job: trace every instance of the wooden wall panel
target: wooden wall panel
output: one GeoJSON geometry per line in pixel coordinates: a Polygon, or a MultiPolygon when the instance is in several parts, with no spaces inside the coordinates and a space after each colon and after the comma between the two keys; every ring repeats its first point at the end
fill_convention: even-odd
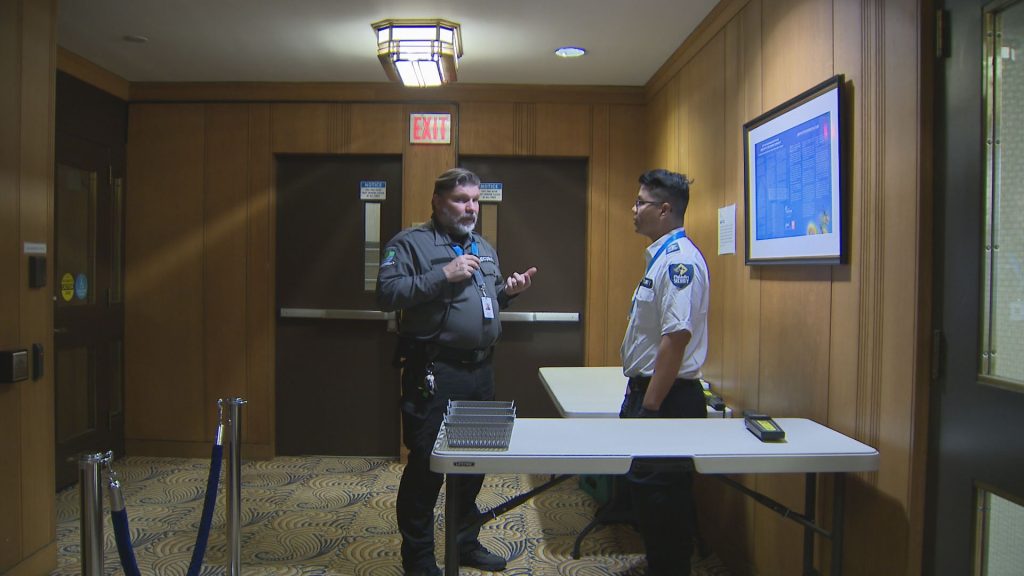
{"type": "MultiPolygon", "coordinates": [[[[56,1],[28,2],[21,0],[0,0],[0,264],[7,273],[0,275],[0,349],[30,349],[33,343],[41,343],[48,352],[52,351],[52,273],[48,272],[47,288],[29,290],[26,277],[27,259],[23,249],[25,242],[45,244],[52,260],[54,130],[54,83],[56,64],[56,1]]],[[[0,573],[45,573],[56,566],[54,476],[53,358],[46,354],[43,377],[0,386],[0,573]]]]}
{"type": "MultiPolygon", "coordinates": [[[[56,34],[56,2],[23,2],[22,7],[21,114],[23,118],[20,161],[20,242],[42,243],[49,247],[53,245],[53,181],[54,165],[56,34]]],[[[23,502],[26,507],[22,517],[22,543],[25,553],[35,552],[54,540],[55,528],[55,503],[53,498],[55,433],[53,410],[53,369],[44,372],[42,380],[22,382],[21,413],[30,417],[22,418],[22,465],[24,473],[21,484],[23,502]]],[[[53,304],[48,289],[28,289],[24,271],[21,275],[20,331],[21,347],[30,348],[32,343],[41,343],[45,350],[52,350],[53,304]]],[[[27,256],[20,259],[22,272],[27,269],[27,256]]]]}
{"type": "Polygon", "coordinates": [[[349,129],[342,152],[366,154],[372,153],[387,154],[399,154],[403,151],[404,141],[408,139],[408,125],[403,115],[403,107],[399,104],[368,104],[355,103],[346,105],[350,116],[349,129]]]}
{"type": "Polygon", "coordinates": [[[620,346],[625,330],[627,313],[633,289],[643,273],[643,251],[646,240],[634,233],[630,209],[638,188],[637,177],[644,170],[642,129],[645,119],[643,108],[638,106],[598,106],[593,111],[593,144],[590,159],[590,189],[588,201],[588,260],[586,310],[585,314],[586,366],[621,365],[620,346]]]}
{"type": "MultiPolygon", "coordinates": [[[[397,103],[428,102],[562,103],[575,104],[580,102],[613,104],[644,105],[644,89],[638,87],[553,86],[458,83],[436,88],[409,88],[393,83],[239,82],[149,83],[143,82],[131,84],[131,100],[135,102],[199,101],[240,102],[387,102],[397,103]]],[[[728,0],[743,2],[747,0],[728,0]]]]}
{"type": "MultiPolygon", "coordinates": [[[[644,251],[650,242],[647,238],[635,232],[631,211],[639,189],[638,177],[649,168],[645,161],[644,147],[646,114],[642,108],[631,106],[614,106],[611,111],[609,133],[611,144],[608,185],[609,184],[607,228],[608,247],[607,280],[608,303],[603,313],[607,315],[607,336],[605,352],[605,365],[621,365],[620,347],[625,333],[633,291],[644,275],[644,251]]],[[[602,234],[601,229],[591,230],[595,234],[602,234]]]]}
{"type": "MultiPolygon", "coordinates": [[[[444,145],[409,144],[406,135],[403,163],[403,194],[402,219],[403,227],[428,220],[432,214],[431,201],[435,179],[444,171],[457,166],[456,144],[444,145]]],[[[405,110],[405,123],[411,113],[448,113],[452,115],[451,125],[458,125],[458,109],[453,105],[406,105],[405,110]]]]}
{"type": "Polygon", "coordinates": [[[536,134],[537,130],[536,109],[536,105],[531,103],[516,103],[514,106],[513,121],[513,152],[518,155],[529,156],[536,155],[536,147],[537,143],[536,134]]]}
{"type": "Polygon", "coordinates": [[[923,467],[917,468],[918,478],[913,477],[915,460],[926,451],[924,417],[908,418],[919,406],[926,410],[929,388],[927,339],[931,309],[918,307],[918,302],[930,289],[927,276],[921,270],[929,265],[931,238],[922,236],[922,218],[930,218],[920,207],[927,206],[919,178],[921,119],[920,69],[917,63],[897,55],[913,54],[920,42],[921,6],[916,1],[882,3],[879,21],[880,75],[878,93],[883,114],[879,130],[883,151],[881,179],[884,218],[880,239],[884,263],[880,269],[885,280],[882,305],[877,309],[881,320],[881,377],[874,407],[878,414],[878,444],[882,462],[877,477],[877,489],[886,497],[874,511],[878,519],[899,528],[886,544],[893,557],[878,564],[885,571],[891,566],[903,568],[919,563],[908,551],[910,539],[920,541],[919,531],[910,523],[902,524],[912,506],[923,500],[923,467]]]}
{"type": "Polygon", "coordinates": [[[330,150],[329,143],[329,128],[337,128],[337,124],[330,123],[330,105],[319,103],[271,104],[271,145],[274,153],[325,153],[330,150]]]}
{"type": "Polygon", "coordinates": [[[834,73],[833,62],[833,20],[831,0],[779,0],[767,4],[762,12],[763,18],[762,44],[764,53],[772,56],[763,59],[764,109],[770,109],[829,77],[834,73]]]}
{"type": "Polygon", "coordinates": [[[204,433],[207,412],[203,384],[203,278],[204,106],[199,104],[131,105],[128,138],[128,180],[132,188],[126,204],[125,365],[126,443],[130,452],[133,441],[157,440],[208,441],[204,433]]]}
{"type": "MultiPolygon", "coordinates": [[[[716,257],[718,240],[718,209],[726,204],[726,193],[724,189],[725,85],[725,32],[721,31],[711,39],[686,67],[691,78],[701,78],[700,82],[691,82],[685,91],[689,96],[687,141],[688,161],[681,165],[689,177],[695,182],[690,191],[690,200],[684,223],[687,234],[707,257],[709,272],[716,292],[725,293],[733,279],[726,271],[733,256],[716,257]]],[[[724,332],[724,298],[712,298],[710,302],[708,352],[704,370],[707,378],[715,382],[720,381],[724,363],[722,351],[724,332]]]]}
{"type": "Polygon", "coordinates": [[[609,309],[608,291],[609,279],[616,278],[609,273],[609,211],[615,208],[610,205],[609,172],[611,151],[610,128],[611,111],[607,105],[597,105],[593,107],[592,120],[593,144],[588,166],[587,237],[587,254],[584,321],[584,364],[590,366],[615,365],[609,358],[607,343],[609,339],[608,329],[609,309]]]}
{"type": "Polygon", "coordinates": [[[511,102],[466,102],[459,105],[459,115],[460,121],[458,125],[459,153],[466,155],[513,155],[513,142],[515,107],[511,102]]]}
{"type": "MultiPolygon", "coordinates": [[[[15,273],[0,275],[0,348],[9,349],[20,346],[21,269],[19,191],[20,183],[20,135],[23,121],[20,102],[21,92],[20,60],[21,48],[20,2],[16,0],[0,0],[0,266],[15,273]]],[[[22,560],[23,556],[21,527],[23,504],[20,487],[24,471],[21,463],[23,446],[22,435],[21,386],[3,385],[0,389],[0,573],[22,560]]]]}
{"type": "Polygon", "coordinates": [[[205,141],[203,211],[203,333],[205,398],[204,405],[205,437],[212,439],[216,424],[216,403],[219,398],[247,397],[246,278],[248,234],[248,176],[249,110],[246,104],[209,104],[205,111],[205,141]]]}
{"type": "Polygon", "coordinates": [[[677,157],[679,132],[677,126],[679,112],[678,101],[678,79],[674,78],[665,85],[648,103],[646,109],[646,131],[649,135],[647,148],[648,168],[671,166],[677,157]]]}
{"type": "Polygon", "coordinates": [[[590,106],[586,104],[553,104],[541,103],[536,105],[535,128],[536,139],[535,152],[541,156],[566,156],[585,157],[589,155],[591,144],[591,113],[590,106]]]}
{"type": "Polygon", "coordinates": [[[249,143],[247,148],[250,170],[247,207],[246,314],[247,388],[245,397],[249,402],[244,426],[247,441],[257,448],[250,453],[254,456],[272,457],[275,434],[275,358],[276,326],[275,287],[276,283],[275,266],[276,247],[275,168],[271,147],[270,104],[254,104],[249,106],[249,143]]]}

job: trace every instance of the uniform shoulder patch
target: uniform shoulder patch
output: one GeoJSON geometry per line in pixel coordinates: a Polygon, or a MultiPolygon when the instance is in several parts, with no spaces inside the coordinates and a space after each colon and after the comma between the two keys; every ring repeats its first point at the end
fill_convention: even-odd
{"type": "Polygon", "coordinates": [[[670,254],[674,252],[679,252],[680,248],[677,242],[672,242],[668,247],[666,250],[666,254],[670,254]]]}
{"type": "Polygon", "coordinates": [[[396,260],[397,250],[394,248],[387,248],[385,254],[384,258],[380,265],[381,267],[393,265],[396,260]]]}
{"type": "Polygon", "coordinates": [[[691,284],[693,280],[695,272],[695,266],[687,264],[678,263],[669,265],[667,271],[671,283],[680,289],[685,288],[691,284]]]}

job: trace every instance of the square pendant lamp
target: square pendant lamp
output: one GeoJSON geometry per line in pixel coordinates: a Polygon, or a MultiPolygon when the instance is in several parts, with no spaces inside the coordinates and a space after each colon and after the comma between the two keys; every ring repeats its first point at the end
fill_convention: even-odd
{"type": "Polygon", "coordinates": [[[438,86],[456,81],[456,73],[462,52],[460,24],[441,19],[423,19],[409,20],[387,19],[370,24],[377,35],[378,57],[389,79],[393,81],[401,81],[404,85],[421,87],[438,86]]]}

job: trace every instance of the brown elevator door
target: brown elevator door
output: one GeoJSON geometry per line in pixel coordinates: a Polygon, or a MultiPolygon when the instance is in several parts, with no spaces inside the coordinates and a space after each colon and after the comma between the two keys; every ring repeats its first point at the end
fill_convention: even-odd
{"type": "Polygon", "coordinates": [[[326,455],[397,456],[399,443],[399,387],[391,361],[396,339],[383,313],[376,311],[374,293],[380,246],[400,230],[402,167],[401,156],[280,156],[277,165],[277,235],[276,278],[278,311],[276,357],[276,450],[281,455],[317,454],[326,455]],[[386,199],[361,199],[361,191],[378,197],[383,187],[386,199]]]}
{"type": "Polygon", "coordinates": [[[559,417],[557,410],[540,383],[538,369],[544,366],[582,366],[584,359],[583,314],[585,299],[586,255],[587,159],[559,158],[522,158],[462,157],[460,165],[479,174],[483,183],[501,184],[502,198],[500,202],[483,202],[478,230],[496,247],[504,276],[536,266],[538,271],[531,289],[517,297],[502,315],[502,334],[495,352],[496,392],[499,400],[515,400],[518,415],[524,417],[559,417]]]}

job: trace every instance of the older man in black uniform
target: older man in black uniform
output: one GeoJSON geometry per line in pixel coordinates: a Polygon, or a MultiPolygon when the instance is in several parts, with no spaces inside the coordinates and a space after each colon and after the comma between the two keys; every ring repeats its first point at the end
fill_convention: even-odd
{"type": "MultiPolygon", "coordinates": [[[[495,397],[491,353],[501,331],[498,311],[507,306],[511,297],[530,288],[535,267],[502,279],[496,252],[488,242],[474,233],[479,205],[479,177],[465,169],[451,169],[442,174],[435,183],[432,200],[433,216],[428,223],[402,231],[385,246],[377,287],[378,302],[383,311],[401,310],[399,348],[396,355],[402,366],[402,409],[404,442],[410,454],[402,477],[397,500],[397,517],[402,539],[402,559],[405,575],[441,575],[434,556],[434,508],[444,477],[429,470],[429,458],[448,400],[491,400],[495,397]]],[[[507,562],[479,544],[479,527],[475,532],[459,534],[460,564],[490,571],[503,570],[507,562]]],[[[475,501],[483,482],[483,476],[467,476],[462,484],[461,509],[478,512],[475,501]]]]}

